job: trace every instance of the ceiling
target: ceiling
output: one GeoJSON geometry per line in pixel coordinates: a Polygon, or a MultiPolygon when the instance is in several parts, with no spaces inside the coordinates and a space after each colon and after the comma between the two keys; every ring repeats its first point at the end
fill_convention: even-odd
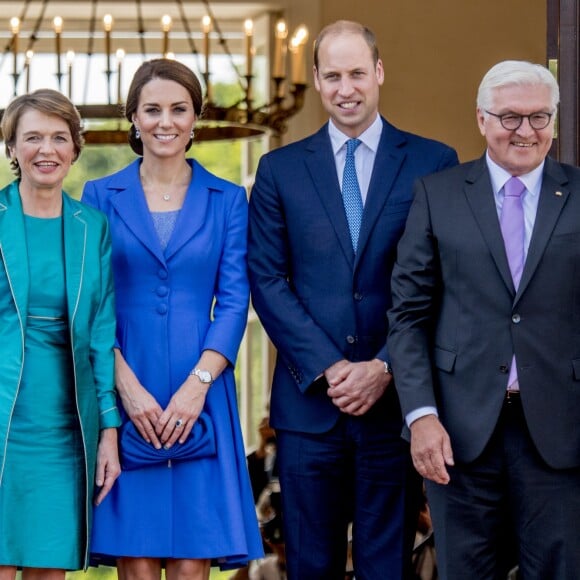
{"type": "MultiPolygon", "coordinates": [[[[111,34],[112,51],[121,47],[127,52],[136,52],[157,53],[162,35],[160,20],[162,15],[169,14],[173,21],[170,36],[171,41],[170,50],[174,52],[192,52],[188,36],[198,43],[201,39],[201,18],[208,13],[207,1],[156,1],[148,0],[126,1],[31,0],[17,1],[0,0],[0,24],[0,46],[5,54],[9,52],[11,39],[9,19],[14,16],[20,17],[19,52],[31,49],[36,53],[54,52],[54,34],[52,23],[54,16],[63,17],[62,46],[63,51],[73,50],[77,53],[99,51],[104,40],[103,16],[109,14],[113,16],[113,26],[111,34]]],[[[257,0],[246,2],[211,0],[208,7],[217,20],[219,29],[229,43],[241,42],[243,38],[243,21],[247,18],[256,18],[266,13],[280,12],[280,4],[270,0],[257,0]]],[[[217,44],[218,36],[215,27],[211,37],[217,44]]]]}

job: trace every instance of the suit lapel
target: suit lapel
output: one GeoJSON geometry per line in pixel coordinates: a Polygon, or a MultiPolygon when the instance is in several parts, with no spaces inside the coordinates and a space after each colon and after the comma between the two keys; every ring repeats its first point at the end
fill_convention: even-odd
{"type": "Polygon", "coordinates": [[[484,156],[476,162],[466,178],[465,194],[475,219],[503,280],[511,293],[515,295],[515,290],[506,254],[495,203],[492,186],[484,156]]]}
{"type": "Polygon", "coordinates": [[[545,166],[535,222],[528,252],[516,298],[516,302],[528,285],[541,259],[556,224],[569,196],[569,191],[565,186],[568,180],[561,168],[554,160],[547,158],[545,166]],[[554,194],[559,191],[559,195],[554,194]]]}
{"type": "Polygon", "coordinates": [[[67,196],[63,194],[63,222],[64,238],[65,272],[69,324],[72,326],[75,316],[82,285],[82,279],[85,260],[87,229],[87,225],[82,215],[83,211],[81,207],[75,206],[67,196]]]}
{"type": "Polygon", "coordinates": [[[108,182],[107,187],[115,191],[111,196],[111,203],[120,218],[134,235],[161,263],[165,264],[165,258],[146,202],[139,175],[140,158],[117,174],[108,182]]]}
{"type": "Polygon", "coordinates": [[[0,192],[0,251],[15,303],[21,315],[24,325],[28,309],[29,278],[27,250],[23,212],[18,187],[18,182],[14,181],[0,192]]]}
{"type": "Polygon", "coordinates": [[[317,193],[324,207],[330,221],[336,233],[341,248],[348,263],[354,266],[354,254],[337,174],[335,161],[328,131],[328,124],[326,124],[310,139],[306,147],[310,154],[306,159],[306,164],[314,184],[317,193]]]}
{"type": "Polygon", "coordinates": [[[404,136],[396,129],[383,119],[383,127],[379,144],[376,155],[363,214],[358,244],[358,249],[355,261],[357,264],[363,255],[364,249],[381,212],[386,203],[406,155],[402,147],[405,142],[404,136]]]}

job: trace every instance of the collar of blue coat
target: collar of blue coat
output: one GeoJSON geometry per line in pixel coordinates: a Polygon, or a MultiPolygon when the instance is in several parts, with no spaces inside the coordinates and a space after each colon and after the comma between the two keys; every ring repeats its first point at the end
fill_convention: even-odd
{"type": "Polygon", "coordinates": [[[202,228],[206,219],[208,207],[212,195],[219,194],[237,186],[212,174],[194,159],[186,159],[192,169],[192,178],[187,191],[181,211],[176,223],[174,232],[165,251],[161,247],[146,201],[139,175],[139,170],[142,160],[139,158],[120,171],[97,182],[110,191],[110,202],[119,216],[133,233],[163,265],[202,228]]]}

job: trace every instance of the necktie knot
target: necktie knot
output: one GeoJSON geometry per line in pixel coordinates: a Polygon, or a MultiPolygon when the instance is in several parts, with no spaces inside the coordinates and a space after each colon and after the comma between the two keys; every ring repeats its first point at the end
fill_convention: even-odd
{"type": "Polygon", "coordinates": [[[506,183],[504,187],[504,192],[505,196],[510,197],[521,197],[521,196],[525,190],[525,186],[523,182],[519,178],[515,177],[511,177],[506,183]]]}
{"type": "Polygon", "coordinates": [[[355,138],[351,138],[346,142],[347,148],[347,156],[352,156],[358,147],[361,143],[361,140],[355,138]]]}

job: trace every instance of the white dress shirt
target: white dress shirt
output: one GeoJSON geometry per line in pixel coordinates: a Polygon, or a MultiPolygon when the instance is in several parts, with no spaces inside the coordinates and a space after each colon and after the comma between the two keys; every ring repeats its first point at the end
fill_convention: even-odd
{"type": "MultiPolygon", "coordinates": [[[[358,147],[355,152],[355,166],[359,185],[361,192],[363,207],[366,201],[375,160],[379,144],[383,126],[380,116],[377,114],[375,121],[362,134],[357,137],[362,143],[358,147]]],[[[340,188],[342,191],[342,181],[346,157],[346,142],[351,138],[343,133],[336,127],[331,118],[328,127],[340,188]]]]}

